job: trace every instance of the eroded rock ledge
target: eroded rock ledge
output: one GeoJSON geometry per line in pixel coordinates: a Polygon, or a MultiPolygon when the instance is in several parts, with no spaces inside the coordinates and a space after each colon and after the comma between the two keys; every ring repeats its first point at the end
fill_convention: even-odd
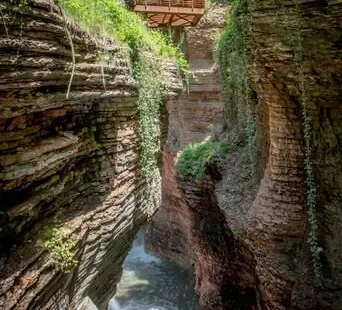
{"type": "Polygon", "coordinates": [[[196,279],[196,285],[195,289],[199,296],[199,302],[202,309],[212,310],[223,309],[256,309],[259,303],[258,280],[255,271],[255,261],[252,254],[246,245],[235,236],[223,211],[219,206],[215,191],[216,184],[222,178],[216,167],[208,167],[206,179],[200,183],[196,182],[190,178],[178,178],[178,182],[183,194],[183,199],[186,203],[187,211],[189,215],[190,244],[194,262],[194,267],[196,279]]]}
{"type": "MultiPolygon", "coordinates": [[[[144,204],[144,183],[139,176],[139,132],[135,90],[133,84],[129,59],[121,58],[116,43],[108,41],[106,46],[102,46],[81,29],[71,23],[66,26],[66,20],[59,7],[49,0],[31,0],[21,9],[7,1],[0,1],[2,18],[0,32],[0,248],[0,309],[52,309],[60,307],[75,309],[87,295],[99,308],[104,309],[108,300],[113,294],[121,273],[121,266],[137,230],[155,210],[157,206],[144,204]],[[57,271],[42,243],[55,227],[63,229],[68,239],[76,244],[75,250],[79,264],[71,273],[66,274],[57,271]],[[76,69],[72,81],[70,96],[66,100],[66,93],[72,69],[72,54],[66,27],[71,35],[75,51],[76,69]]],[[[169,86],[164,100],[177,95],[182,87],[178,72],[172,63],[166,62],[169,86]]],[[[163,126],[162,136],[167,127],[163,126]]]]}

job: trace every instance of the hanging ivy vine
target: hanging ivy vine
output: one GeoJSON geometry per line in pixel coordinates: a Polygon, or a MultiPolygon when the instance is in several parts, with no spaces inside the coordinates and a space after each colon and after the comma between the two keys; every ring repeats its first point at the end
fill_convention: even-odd
{"type": "Polygon", "coordinates": [[[144,199],[147,205],[154,205],[160,201],[161,178],[159,168],[159,161],[160,147],[159,143],[160,129],[160,114],[163,97],[165,81],[163,74],[163,59],[168,58],[174,59],[184,76],[188,77],[190,73],[189,67],[180,48],[173,45],[168,37],[160,32],[148,29],[143,21],[139,16],[125,8],[123,4],[116,0],[59,0],[68,13],[82,25],[96,38],[100,38],[102,42],[104,37],[112,38],[120,44],[128,46],[132,67],[132,71],[138,95],[138,104],[140,143],[140,167],[141,177],[146,185],[144,199]]]}
{"type": "Polygon", "coordinates": [[[319,228],[317,214],[317,185],[315,179],[315,170],[313,160],[312,144],[313,138],[312,123],[309,112],[308,103],[307,85],[303,61],[304,60],[303,51],[303,38],[301,20],[301,11],[299,2],[296,0],[293,6],[285,6],[283,2],[279,2],[280,7],[277,18],[279,22],[277,31],[280,37],[283,37],[285,42],[293,51],[293,67],[299,82],[299,96],[301,112],[301,121],[304,143],[304,164],[305,178],[306,198],[308,229],[308,241],[314,275],[319,279],[322,271],[322,267],[320,255],[323,249],[319,244],[319,228]]]}
{"type": "Polygon", "coordinates": [[[161,197],[161,177],[159,167],[159,155],[160,147],[159,143],[160,133],[160,117],[163,93],[164,81],[162,74],[162,65],[160,61],[156,61],[154,55],[140,51],[137,55],[134,65],[134,75],[137,82],[138,96],[138,103],[140,135],[140,154],[141,172],[142,176],[146,182],[146,188],[144,197],[147,201],[147,205],[156,203],[159,204],[161,197]]]}
{"type": "Polygon", "coordinates": [[[304,167],[306,175],[305,183],[306,187],[306,199],[309,229],[308,236],[308,240],[312,261],[313,270],[317,278],[320,278],[321,274],[321,263],[320,254],[323,249],[319,246],[318,235],[317,204],[317,187],[315,179],[315,175],[312,150],[312,123],[308,111],[308,100],[307,96],[305,75],[303,63],[303,43],[302,32],[300,24],[300,9],[297,3],[296,8],[296,19],[297,24],[295,28],[296,29],[294,45],[294,60],[296,72],[299,77],[299,85],[302,113],[302,123],[304,142],[304,167]]]}
{"type": "Polygon", "coordinates": [[[228,18],[226,26],[220,38],[218,48],[218,61],[223,87],[223,97],[225,109],[225,122],[229,131],[231,136],[244,136],[246,142],[249,160],[253,169],[255,163],[254,148],[256,124],[255,117],[255,103],[252,97],[252,91],[248,77],[248,56],[249,52],[248,45],[248,32],[250,21],[250,13],[251,5],[248,0],[234,0],[232,3],[232,10],[228,18]]]}

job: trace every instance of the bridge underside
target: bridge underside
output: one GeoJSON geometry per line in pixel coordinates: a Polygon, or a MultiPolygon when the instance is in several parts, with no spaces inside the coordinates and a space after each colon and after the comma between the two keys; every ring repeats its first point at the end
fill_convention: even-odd
{"type": "Polygon", "coordinates": [[[145,15],[147,19],[148,26],[153,28],[170,26],[173,27],[180,27],[195,26],[203,15],[204,13],[204,8],[175,7],[171,7],[152,5],[139,5],[139,4],[134,7],[134,11],[141,13],[145,15]]]}

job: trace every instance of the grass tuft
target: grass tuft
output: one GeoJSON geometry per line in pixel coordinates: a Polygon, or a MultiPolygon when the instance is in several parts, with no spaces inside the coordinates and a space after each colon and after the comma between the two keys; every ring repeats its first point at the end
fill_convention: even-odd
{"type": "Polygon", "coordinates": [[[195,178],[199,182],[203,181],[205,175],[205,171],[208,164],[222,161],[225,158],[229,151],[229,146],[227,140],[219,140],[215,141],[207,141],[192,143],[188,144],[181,153],[176,165],[176,172],[183,176],[191,176],[195,178]]]}
{"type": "Polygon", "coordinates": [[[157,57],[167,57],[175,59],[181,71],[187,74],[190,72],[187,61],[186,61],[182,52],[179,47],[172,44],[170,39],[161,32],[147,28],[145,23],[140,16],[124,7],[118,0],[58,0],[62,6],[75,20],[86,29],[95,37],[100,38],[107,36],[119,42],[129,46],[133,54],[142,49],[152,53],[157,57]]]}

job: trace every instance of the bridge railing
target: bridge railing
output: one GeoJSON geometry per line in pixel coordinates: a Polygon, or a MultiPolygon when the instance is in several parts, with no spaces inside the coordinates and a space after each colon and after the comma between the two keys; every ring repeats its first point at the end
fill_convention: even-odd
{"type": "Polygon", "coordinates": [[[195,8],[204,8],[205,6],[205,0],[134,0],[134,5],[156,6],[169,7],[176,7],[195,8]]]}

